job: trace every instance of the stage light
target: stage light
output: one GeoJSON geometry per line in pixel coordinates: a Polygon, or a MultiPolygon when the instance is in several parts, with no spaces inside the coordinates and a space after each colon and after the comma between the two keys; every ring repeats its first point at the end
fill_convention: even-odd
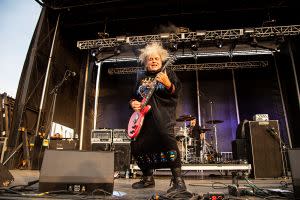
{"type": "Polygon", "coordinates": [[[119,46],[118,46],[114,48],[114,54],[115,56],[120,55],[121,51],[119,46]]]}
{"type": "Polygon", "coordinates": [[[170,52],[171,50],[173,52],[178,50],[178,44],[174,42],[171,42],[169,45],[170,52]]]}
{"type": "Polygon", "coordinates": [[[117,36],[116,39],[117,42],[121,43],[126,41],[126,36],[117,36]]]}
{"type": "Polygon", "coordinates": [[[223,41],[221,39],[217,39],[219,40],[216,40],[216,47],[221,48],[223,47],[223,41]]]}
{"type": "Polygon", "coordinates": [[[255,38],[257,37],[253,37],[251,43],[250,41],[250,46],[255,47],[257,47],[258,43],[257,39],[255,38]]]}
{"type": "Polygon", "coordinates": [[[198,49],[198,47],[197,42],[191,42],[191,47],[190,47],[192,51],[197,51],[198,49]]]}
{"type": "Polygon", "coordinates": [[[99,49],[91,49],[91,55],[94,57],[99,54],[99,49]]]}
{"type": "Polygon", "coordinates": [[[250,34],[255,32],[254,28],[245,28],[244,30],[244,34],[250,34]]]}
{"type": "Polygon", "coordinates": [[[196,36],[205,36],[206,32],[205,30],[200,30],[196,31],[196,36]]]}
{"type": "Polygon", "coordinates": [[[170,34],[168,33],[161,33],[160,36],[161,39],[168,39],[170,36],[170,34]]]}
{"type": "Polygon", "coordinates": [[[99,32],[97,33],[99,37],[99,38],[104,39],[109,37],[109,34],[105,32],[99,32]]]}

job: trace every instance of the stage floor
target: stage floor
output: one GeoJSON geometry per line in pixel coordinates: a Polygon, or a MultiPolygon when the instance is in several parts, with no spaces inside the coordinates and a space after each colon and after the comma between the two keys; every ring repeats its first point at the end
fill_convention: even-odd
{"type": "MultiPolygon", "coordinates": [[[[0,192],[0,199],[74,199],[118,199],[131,200],[154,199],[155,195],[165,195],[170,183],[170,176],[156,173],[155,178],[156,184],[155,188],[143,189],[135,190],[131,188],[131,184],[139,180],[140,176],[137,174],[136,178],[130,178],[128,179],[124,178],[122,172],[114,181],[114,194],[111,196],[73,195],[65,194],[55,194],[38,196],[38,182],[22,191],[21,194],[15,194],[4,192],[0,192]]],[[[187,186],[188,191],[194,195],[193,198],[186,198],[189,199],[201,199],[200,197],[210,192],[217,193],[224,193],[227,199],[265,199],[260,197],[248,196],[242,196],[238,198],[232,196],[228,194],[228,185],[232,184],[232,180],[231,175],[220,174],[220,172],[209,171],[207,172],[203,172],[200,177],[197,173],[193,173],[185,174],[184,178],[187,186]],[[232,197],[234,198],[227,198],[232,197]]],[[[282,189],[286,191],[292,191],[291,178],[278,178],[274,179],[249,179],[256,187],[263,189],[282,189]],[[286,184],[286,188],[282,187],[286,184]]],[[[12,186],[25,185],[31,181],[39,180],[39,170],[10,170],[15,180],[6,188],[11,188],[12,186]]],[[[247,188],[248,184],[246,180],[238,180],[239,186],[247,188]]],[[[162,196],[155,199],[163,199],[162,196]]],[[[13,188],[11,189],[17,189],[18,187],[13,188]]],[[[275,197],[274,199],[280,199],[275,197]]],[[[290,197],[285,199],[291,199],[290,197]]]]}

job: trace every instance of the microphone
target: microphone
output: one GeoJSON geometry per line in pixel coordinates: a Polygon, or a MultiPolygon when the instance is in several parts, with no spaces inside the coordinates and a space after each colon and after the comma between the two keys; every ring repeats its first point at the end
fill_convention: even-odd
{"type": "Polygon", "coordinates": [[[277,136],[277,132],[276,132],[274,127],[267,127],[267,129],[266,129],[271,135],[276,136],[277,136]]]}
{"type": "Polygon", "coordinates": [[[72,70],[67,70],[69,76],[71,76],[75,77],[76,76],[76,72],[70,71],[72,70]]]}

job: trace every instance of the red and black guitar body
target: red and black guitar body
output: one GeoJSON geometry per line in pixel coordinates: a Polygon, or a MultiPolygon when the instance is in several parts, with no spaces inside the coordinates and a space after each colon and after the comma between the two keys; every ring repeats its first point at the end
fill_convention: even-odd
{"type": "Polygon", "coordinates": [[[137,111],[132,114],[129,121],[128,126],[128,136],[132,139],[136,138],[138,135],[142,127],[145,116],[151,108],[151,107],[152,106],[148,105],[141,109],[141,111],[137,111]]]}

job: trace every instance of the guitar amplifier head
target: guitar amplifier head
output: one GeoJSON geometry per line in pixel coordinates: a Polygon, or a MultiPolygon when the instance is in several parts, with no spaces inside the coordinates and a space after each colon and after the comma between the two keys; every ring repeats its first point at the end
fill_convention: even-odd
{"type": "Polygon", "coordinates": [[[125,129],[114,129],[113,132],[113,143],[130,143],[131,140],[130,139],[127,134],[127,130],[125,129]]]}
{"type": "Polygon", "coordinates": [[[112,141],[112,129],[94,129],[93,131],[92,129],[91,136],[91,143],[111,143],[112,141]]]}
{"type": "Polygon", "coordinates": [[[268,114],[255,114],[253,117],[253,121],[269,121],[269,117],[268,114]]]}

